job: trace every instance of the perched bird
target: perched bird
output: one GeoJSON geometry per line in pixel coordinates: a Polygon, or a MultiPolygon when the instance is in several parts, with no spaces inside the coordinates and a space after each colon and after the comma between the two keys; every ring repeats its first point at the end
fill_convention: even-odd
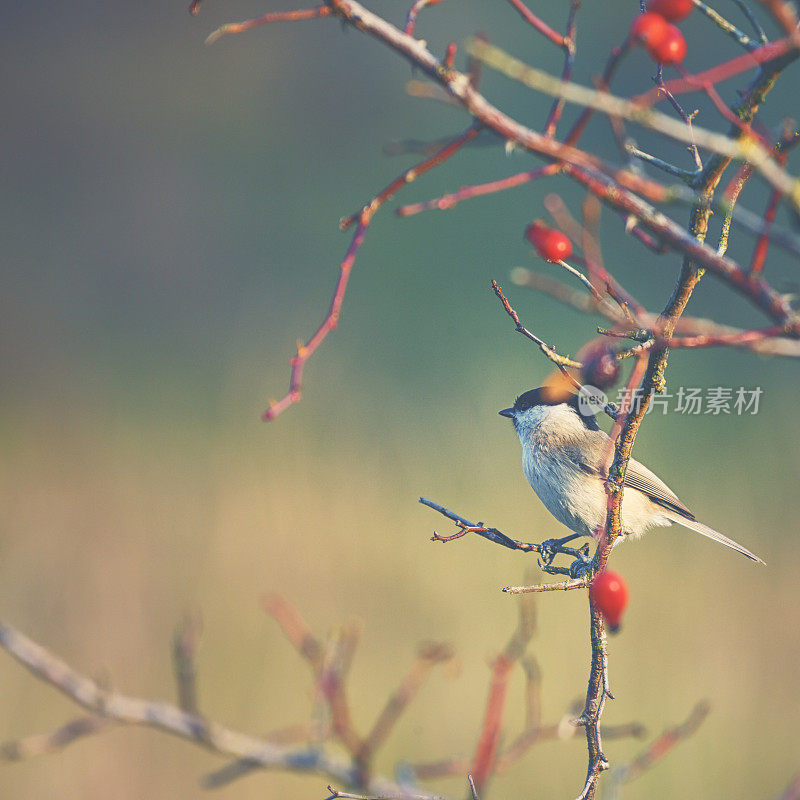
{"type": "MultiPolygon", "coordinates": [[[[604,486],[603,459],[609,451],[610,436],[599,428],[594,415],[584,408],[583,397],[548,387],[541,387],[526,392],[517,398],[512,407],[501,410],[499,414],[512,419],[521,443],[523,471],[531,486],[550,513],[576,535],[560,540],[567,541],[578,536],[592,536],[606,521],[607,497],[604,486]]],[[[727,546],[755,561],[764,563],[760,558],[741,545],[713,529],[697,521],[694,515],[656,475],[632,457],[625,472],[622,511],[623,534],[638,537],[651,527],[669,525],[674,522],[727,546]]]]}

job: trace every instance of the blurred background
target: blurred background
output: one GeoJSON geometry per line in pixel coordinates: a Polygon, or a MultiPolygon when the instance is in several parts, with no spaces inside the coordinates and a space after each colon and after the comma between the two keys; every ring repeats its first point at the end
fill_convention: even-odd
{"type": "MultiPolygon", "coordinates": [[[[533,560],[471,537],[447,546],[430,543],[432,531],[453,532],[447,521],[416,503],[421,493],[529,542],[561,534],[523,480],[516,435],[496,411],[545,378],[549,364],[512,327],[487,286],[497,277],[529,327],[565,352],[575,352],[598,324],[509,282],[510,269],[522,265],[561,278],[552,266],[533,259],[521,233],[553,191],[578,215],[583,194],[562,178],[401,221],[388,209],[377,215],[356,263],[340,326],[308,364],[303,401],[269,425],[258,421],[269,397],[282,396],[296,339],[309,337],[325,311],[349,237],[336,226],[417,157],[385,157],[382,145],[401,138],[434,139],[461,131],[468,120],[455,109],[405,95],[410,67],[380,45],[328,19],[271,27],[204,46],[205,36],[222,23],[290,7],[271,0],[208,1],[193,19],[183,2],[54,2],[7,5],[2,28],[0,236],[3,242],[0,335],[4,376],[0,398],[0,607],[6,620],[90,675],[106,675],[117,690],[142,697],[173,699],[169,640],[185,609],[200,609],[205,625],[198,661],[201,706],[215,720],[255,734],[307,719],[313,702],[310,675],[258,602],[265,591],[285,593],[321,636],[355,614],[365,625],[351,680],[355,723],[367,730],[425,638],[453,642],[461,673],[436,672],[382,751],[377,767],[472,753],[483,711],[489,666],[516,624],[516,601],[498,589],[521,582],[533,560]]],[[[662,530],[614,553],[632,595],[623,633],[609,643],[613,702],[603,718],[610,724],[638,720],[655,736],[706,697],[713,711],[696,736],[626,790],[626,797],[770,798],[796,771],[800,608],[796,602],[798,491],[797,367],[793,362],[719,350],[674,353],[669,367],[669,386],[764,387],[756,416],[649,416],[634,453],[661,475],[702,519],[762,555],[766,569],[683,530],[662,530]]],[[[184,742],[149,730],[115,729],[50,756],[0,767],[4,797],[200,798],[199,776],[225,762],[184,742]]],[[[585,596],[575,592],[539,598],[539,629],[532,648],[543,669],[543,719],[554,723],[585,689],[589,656],[585,596]]],[[[562,57],[503,3],[458,0],[423,12],[417,32],[435,52],[480,30],[517,56],[559,73],[562,57]]],[[[571,797],[582,784],[586,758],[584,738],[542,744],[492,786],[489,796],[571,797]]],[[[77,715],[75,707],[0,653],[0,740],[46,731],[77,715]]],[[[607,265],[653,311],[664,305],[681,260],[649,253],[624,234],[621,219],[605,210],[601,236],[607,265]]],[[[526,169],[537,161],[496,147],[473,147],[399,194],[404,203],[526,169]]],[[[625,32],[638,2],[587,3],[580,15],[575,80],[588,84],[625,32]]],[[[217,793],[221,798],[323,798],[325,779],[257,773],[217,793]]],[[[766,324],[744,302],[709,276],[696,291],[689,312],[746,327],[766,324]]],[[[691,71],[738,54],[734,44],[697,14],[685,24],[691,71]]],[[[541,126],[551,102],[486,72],[483,87],[491,99],[535,127],[541,126]]],[[[614,90],[627,96],[650,88],[653,65],[638,52],[625,64],[614,90]]],[[[770,98],[763,117],[770,126],[796,111],[796,76],[788,74],[770,98]]],[[[796,264],[773,247],[767,274],[783,292],[796,289],[796,264]]],[[[599,118],[585,135],[584,145],[617,159],[607,123],[599,118]]],[[[682,148],[637,131],[639,145],[691,166],[682,148]]],[[[523,721],[520,675],[512,683],[508,738],[523,721]]],[[[754,243],[749,233],[733,230],[730,255],[748,262],[754,243]]],[[[613,764],[631,758],[643,744],[616,740],[605,748],[613,764]]],[[[529,4],[562,30],[568,8],[542,1],[529,4]]],[[[407,3],[370,0],[369,7],[402,24],[407,3]]],[[[767,190],[754,178],[741,201],[760,215],[767,190]]],[[[428,787],[460,797],[465,785],[459,778],[428,787]]],[[[704,106],[697,123],[724,131],[717,114],[704,106]]],[[[719,87],[729,102],[744,80],[719,87]]],[[[719,9],[746,25],[732,2],[719,9]]]]}

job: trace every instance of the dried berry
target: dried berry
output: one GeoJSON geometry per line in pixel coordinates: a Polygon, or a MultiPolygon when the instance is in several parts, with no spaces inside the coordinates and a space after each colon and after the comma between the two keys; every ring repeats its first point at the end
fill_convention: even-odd
{"type": "Polygon", "coordinates": [[[619,378],[620,370],[620,363],[613,350],[606,348],[600,348],[589,354],[583,361],[583,367],[581,375],[582,383],[601,389],[606,389],[614,385],[619,378]]]}

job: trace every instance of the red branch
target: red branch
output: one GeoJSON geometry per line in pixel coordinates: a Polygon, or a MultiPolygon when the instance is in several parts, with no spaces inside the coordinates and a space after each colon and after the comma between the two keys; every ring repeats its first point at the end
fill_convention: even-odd
{"type": "MultiPolygon", "coordinates": [[[[763,269],[769,245],[770,234],[782,196],[778,190],[772,190],[763,218],[764,228],[757,241],[751,262],[750,274],[759,274],[763,269]]],[[[789,151],[800,142],[800,134],[796,131],[787,131],[775,146],[777,151],[776,160],[782,167],[788,159],[789,151]]]]}
{"type": "MultiPolygon", "coordinates": [[[[565,52],[565,59],[561,79],[565,83],[571,80],[575,56],[575,44],[577,12],[580,8],[580,0],[571,0],[566,33],[563,38],[563,48],[565,52]]],[[[546,136],[554,136],[566,102],[564,97],[554,100],[544,126],[544,132],[546,136]]]]}
{"type": "Polygon", "coordinates": [[[256,27],[277,22],[294,21],[326,17],[332,15],[332,9],[327,5],[323,5],[310,9],[305,9],[283,12],[274,12],[265,14],[259,17],[237,23],[228,23],[213,31],[206,39],[206,44],[211,44],[224,35],[243,33],[256,27]]]}
{"type": "MultiPolygon", "coordinates": [[[[481,184],[463,187],[457,191],[432,200],[402,206],[395,212],[402,217],[411,216],[421,212],[434,209],[445,210],[451,208],[461,201],[518,187],[540,178],[554,175],[562,171],[562,166],[556,162],[543,167],[518,173],[509,177],[481,184]]],[[[607,90],[623,57],[630,50],[630,44],[627,39],[623,45],[613,48],[605,66],[602,76],[597,81],[597,88],[607,90]]],[[[595,112],[594,108],[585,108],[564,140],[566,144],[573,145],[577,143],[595,112]]],[[[648,236],[640,231],[639,235],[648,236]]],[[[658,246],[653,242],[650,246],[658,246]]]]}
{"type": "Polygon", "coordinates": [[[509,676],[514,663],[506,655],[502,655],[496,659],[493,668],[492,677],[481,736],[477,746],[471,770],[472,776],[479,794],[481,792],[492,772],[499,746],[509,676]]]}
{"type": "Polygon", "coordinates": [[[669,338],[668,343],[671,348],[701,348],[715,346],[736,346],[745,347],[753,343],[780,336],[784,330],[782,326],[774,326],[758,330],[750,330],[732,334],[708,335],[703,335],[669,338]]]}
{"type": "Polygon", "coordinates": [[[561,171],[561,165],[554,163],[540,168],[516,174],[509,177],[481,184],[463,187],[456,191],[431,200],[404,205],[396,209],[396,214],[401,217],[408,217],[431,209],[448,210],[464,200],[497,192],[523,185],[539,178],[551,176],[561,171]]]}
{"type": "MultiPolygon", "coordinates": [[[[709,269],[747,297],[771,317],[774,323],[786,325],[786,335],[800,338],[800,320],[785,298],[757,275],[749,275],[737,264],[713,250],[666,216],[657,212],[647,200],[658,202],[669,198],[667,190],[660,184],[607,164],[595,156],[531,130],[502,112],[475,90],[467,75],[446,67],[420,42],[374,14],[354,0],[327,0],[328,5],[339,18],[362,32],[381,41],[417,67],[441,86],[473,116],[475,123],[484,125],[502,137],[546,158],[560,163],[564,172],[626,217],[636,217],[640,226],[689,258],[692,262],[709,269]]],[[[359,216],[359,225],[342,266],[342,271],[329,314],[311,341],[301,348],[293,362],[289,393],[265,412],[265,418],[270,419],[299,398],[302,369],[309,354],[335,326],[350,268],[376,205],[389,197],[391,192],[383,192],[359,216]]],[[[391,184],[392,192],[416,176],[418,167],[391,184]]],[[[759,48],[757,57],[765,61],[765,48],[759,48]]],[[[774,59],[781,48],[768,51],[774,59]]],[[[760,85],[756,84],[750,90],[751,95],[760,85]]]]}
{"type": "Polygon", "coordinates": [[[369,204],[361,211],[341,220],[340,228],[345,231],[366,212],[371,216],[401,188],[453,156],[466,144],[476,138],[480,130],[480,125],[473,125],[462,134],[437,151],[426,160],[404,172],[393,181],[371,200],[369,204]]]}
{"type": "Polygon", "coordinates": [[[751,274],[758,274],[763,270],[769,245],[770,231],[775,219],[778,207],[782,198],[782,193],[777,190],[773,190],[770,196],[764,215],[763,219],[765,227],[758,239],[755,246],[751,262],[751,274]]]}
{"type": "Polygon", "coordinates": [[[556,45],[560,47],[565,46],[565,37],[553,29],[532,12],[529,9],[522,0],[509,0],[512,6],[517,10],[524,20],[534,27],[537,31],[543,35],[556,45]]]}
{"type": "MultiPolygon", "coordinates": [[[[787,53],[795,47],[794,43],[787,39],[781,39],[739,56],[702,72],[694,74],[687,74],[683,77],[666,82],[664,86],[672,95],[676,95],[694,91],[700,91],[709,85],[713,85],[771,61],[787,53]]],[[[657,87],[645,93],[633,97],[631,101],[650,106],[658,102],[661,98],[660,89],[657,87]]]]}
{"type": "Polygon", "coordinates": [[[356,256],[363,242],[366,231],[376,211],[401,188],[452,156],[466,144],[477,136],[480,127],[473,125],[458,137],[416,166],[406,171],[391,183],[357,214],[343,220],[340,224],[343,230],[358,221],[351,243],[340,266],[340,273],[327,315],[307,344],[298,344],[297,354],[290,360],[291,370],[289,390],[280,400],[271,402],[261,418],[266,421],[272,420],[291,405],[300,401],[304,367],[307,361],[331,331],[337,327],[348,282],[356,256]]]}
{"type": "Polygon", "coordinates": [[[423,8],[439,4],[443,0],[416,0],[411,7],[408,13],[406,24],[403,30],[404,34],[413,35],[415,31],[416,21],[419,14],[423,8]]]}
{"type": "Polygon", "coordinates": [[[328,313],[322,323],[307,344],[298,343],[297,354],[290,360],[291,370],[289,390],[279,401],[271,401],[261,417],[265,421],[272,420],[290,406],[301,399],[302,378],[305,365],[308,359],[316,350],[329,333],[337,327],[343,301],[355,257],[363,242],[365,233],[372,219],[364,212],[344,258],[340,265],[340,273],[328,313]]]}

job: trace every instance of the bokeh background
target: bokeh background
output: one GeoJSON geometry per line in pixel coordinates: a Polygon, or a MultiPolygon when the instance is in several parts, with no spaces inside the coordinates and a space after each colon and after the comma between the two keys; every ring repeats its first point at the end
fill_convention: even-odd
{"type": "MultiPolygon", "coordinates": [[[[203,38],[220,23],[287,7],[271,0],[208,2],[193,19],[182,2],[46,2],[4,7],[0,181],[2,392],[0,396],[0,603],[2,617],[91,675],[107,675],[119,691],[157,699],[174,696],[168,642],[185,608],[200,608],[205,625],[198,666],[201,701],[210,717],[255,734],[309,718],[312,700],[310,676],[257,601],[268,590],[289,596],[321,635],[355,614],[365,629],[351,678],[355,721],[366,729],[409,665],[420,639],[450,640],[461,659],[459,676],[436,672],[389,741],[377,766],[473,752],[493,657],[515,627],[517,606],[498,587],[521,582],[531,560],[475,538],[441,547],[428,541],[433,530],[451,531],[441,518],[415,503],[421,493],[529,541],[560,534],[521,476],[517,438],[496,412],[548,374],[548,364],[510,325],[487,286],[491,277],[503,280],[523,318],[541,336],[572,353],[590,336],[594,322],[508,283],[509,270],[522,264],[552,275],[555,268],[532,259],[521,232],[557,191],[577,214],[582,196],[561,179],[405,220],[379,213],[356,263],[340,327],[308,365],[303,402],[269,425],[258,420],[268,397],[282,395],[296,338],[308,337],[325,310],[348,238],[336,224],[414,160],[383,156],[384,143],[403,138],[438,139],[464,128],[461,112],[404,94],[410,67],[380,45],[328,19],[262,29],[206,47],[203,38]]],[[[800,650],[797,521],[800,511],[796,364],[719,350],[673,354],[669,385],[764,387],[757,416],[651,416],[641,431],[635,454],[659,472],[703,519],[764,556],[766,569],[681,530],[664,530],[616,552],[613,560],[629,581],[632,599],[623,634],[609,642],[614,701],[605,712],[608,723],[641,720],[654,736],[707,697],[713,712],[696,736],[625,791],[627,797],[768,798],[779,792],[798,767],[796,723],[800,650]]],[[[0,766],[3,797],[205,797],[197,779],[223,762],[197,748],[149,730],[116,729],[41,759],[0,766]]],[[[534,651],[544,674],[544,719],[554,722],[585,689],[589,653],[585,597],[578,593],[541,596],[534,651]]],[[[481,29],[518,56],[556,73],[562,55],[523,25],[508,4],[460,0],[425,12],[418,31],[436,51],[481,29]]],[[[490,797],[570,797],[582,785],[586,747],[581,738],[541,745],[492,786],[490,797]]],[[[47,730],[76,715],[73,706],[0,653],[0,740],[47,730]]],[[[660,309],[676,277],[680,258],[645,253],[607,210],[602,227],[605,258],[617,276],[650,307],[660,309]]],[[[498,147],[474,147],[403,192],[401,203],[524,169],[534,160],[498,147]]],[[[587,83],[622,36],[639,3],[614,1],[581,10],[576,80],[587,83]]],[[[320,798],[326,793],[323,779],[259,773],[218,792],[221,798],[320,798]]],[[[746,326],[764,322],[710,276],[692,299],[691,312],[746,326]]],[[[491,98],[533,125],[541,125],[550,102],[488,73],[483,86],[491,98]]],[[[698,16],[686,24],[692,70],[736,54],[735,45],[698,16]]],[[[637,52],[614,85],[621,95],[649,89],[652,65],[637,52]]],[[[769,99],[768,124],[796,112],[796,77],[790,73],[769,99]]],[[[773,249],[767,270],[781,290],[794,290],[797,265],[773,249]]],[[[598,119],[584,142],[615,158],[607,122],[598,119]]],[[[681,148],[641,133],[639,143],[690,165],[681,148]]],[[[642,743],[621,740],[606,746],[612,763],[632,757],[642,743]]],[[[734,231],[730,253],[747,261],[754,243],[748,233],[734,231]]],[[[372,0],[370,7],[400,23],[406,3],[372,0]]],[[[754,179],[742,202],[759,212],[767,193],[754,179]]],[[[562,28],[566,4],[530,3],[562,28]]],[[[522,702],[512,698],[508,737],[522,721],[522,702]]],[[[465,792],[460,778],[433,786],[455,797],[465,792]]],[[[713,111],[705,109],[697,122],[723,130],[713,111]]],[[[733,100],[736,81],[721,88],[733,100]]]]}

